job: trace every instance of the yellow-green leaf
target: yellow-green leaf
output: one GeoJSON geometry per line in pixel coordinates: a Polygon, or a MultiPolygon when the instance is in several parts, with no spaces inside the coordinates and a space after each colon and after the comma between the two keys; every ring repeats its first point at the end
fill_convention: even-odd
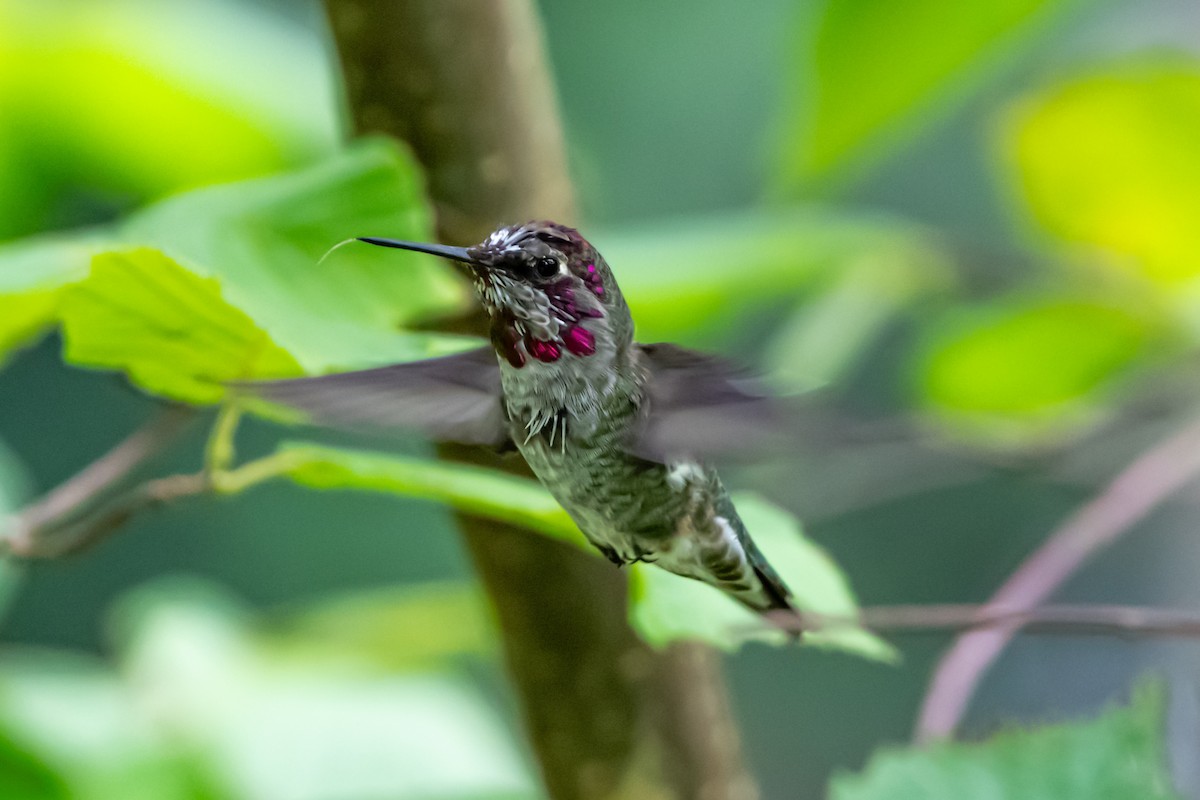
{"type": "Polygon", "coordinates": [[[123,240],[156,247],[197,273],[219,278],[226,300],[247,314],[311,373],[341,370],[442,354],[455,345],[448,336],[403,330],[432,316],[463,311],[470,291],[445,262],[416,254],[353,243],[322,258],[334,244],[366,234],[425,240],[433,234],[418,167],[412,157],[390,142],[365,141],[320,164],[285,175],[202,189],[166,200],[132,216],[120,230],[123,240]]]}
{"type": "Polygon", "coordinates": [[[363,660],[392,669],[427,669],[446,666],[450,660],[465,655],[492,655],[495,643],[486,598],[477,585],[467,581],[456,581],[399,586],[359,592],[326,600],[289,615],[269,632],[271,644],[294,657],[303,655],[315,660],[334,658],[338,660],[363,660]]]}
{"type": "MultiPolygon", "coordinates": [[[[227,3],[169,4],[100,0],[78,3],[61,0],[0,0],[0,107],[5,108],[9,147],[0,146],[0,173],[16,175],[19,181],[51,186],[34,200],[47,207],[66,185],[82,182],[118,197],[148,199],[199,185],[263,175],[333,151],[338,138],[335,87],[322,57],[319,38],[248,6],[227,3]],[[213,42],[223,42],[219,57],[213,55],[213,42]]],[[[0,219],[0,233],[11,229],[0,219]]]]}
{"type": "Polygon", "coordinates": [[[917,372],[923,398],[932,410],[958,423],[980,426],[1014,424],[1041,426],[1050,421],[1065,419],[1136,363],[1156,333],[1146,321],[1121,308],[1068,299],[1043,299],[984,310],[947,322],[934,335],[917,372]]]}
{"type": "Polygon", "coordinates": [[[36,340],[53,322],[58,303],[58,290],[43,290],[28,292],[17,295],[0,295],[0,355],[6,354],[17,347],[36,340]]]}
{"type": "Polygon", "coordinates": [[[1200,124],[1200,61],[1134,65],[1085,77],[1032,97],[1016,108],[1004,129],[1004,150],[1015,168],[1017,184],[1035,220],[1054,236],[1082,250],[1085,263],[1106,264],[1166,287],[1200,278],[1200,124]]]}
{"type": "Polygon", "coordinates": [[[141,388],[173,399],[192,402],[214,402],[223,395],[222,381],[294,375],[301,373],[298,363],[249,317],[224,299],[218,281],[197,276],[157,250],[143,248],[96,255],[89,277],[67,290],[61,305],[66,361],[83,366],[122,370],[141,388]]]}
{"type": "Polygon", "coordinates": [[[56,322],[59,301],[65,287],[86,276],[91,257],[102,245],[98,235],[83,235],[69,238],[52,237],[36,238],[0,247],[0,363],[12,349],[33,343],[56,322]]]}

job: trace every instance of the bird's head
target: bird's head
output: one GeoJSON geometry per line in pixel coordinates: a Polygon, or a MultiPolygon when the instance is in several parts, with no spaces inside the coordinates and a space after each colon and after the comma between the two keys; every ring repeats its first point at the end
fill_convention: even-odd
{"type": "Polygon", "coordinates": [[[518,369],[533,359],[550,364],[565,358],[588,358],[597,351],[597,337],[616,334],[610,326],[628,327],[619,322],[629,316],[610,270],[600,255],[576,230],[553,222],[541,221],[498,228],[478,245],[466,248],[366,237],[360,240],[371,244],[433,254],[467,264],[478,296],[491,321],[492,340],[499,354],[518,369]]]}

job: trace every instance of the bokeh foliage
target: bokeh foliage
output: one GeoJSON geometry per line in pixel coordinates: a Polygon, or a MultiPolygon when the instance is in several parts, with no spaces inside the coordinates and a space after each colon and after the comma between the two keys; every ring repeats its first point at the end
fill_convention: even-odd
{"type": "MultiPolygon", "coordinates": [[[[1086,12],[1067,1],[830,0],[794,10],[793,59],[781,83],[774,145],[758,205],[677,220],[613,221],[590,235],[613,264],[634,309],[641,337],[750,353],[789,391],[823,388],[835,396],[869,372],[889,414],[919,420],[941,446],[992,455],[1067,448],[1143,394],[1148,379],[1182,373],[1196,346],[1200,195],[1200,61],[1189,52],[1145,53],[1021,71],[1018,61],[1086,12]],[[984,93],[989,123],[978,137],[1024,263],[979,291],[967,248],[931,225],[857,204],[855,186],[984,93]]],[[[426,331],[426,323],[461,313],[469,294],[451,269],[411,254],[334,245],[358,234],[431,237],[421,175],[404,149],[380,141],[339,146],[331,75],[315,44],[260,9],[220,4],[0,0],[0,240],[0,328],[0,363],[58,329],[68,365],[118,371],[143,392],[166,399],[220,405],[226,380],[316,373],[443,354],[476,342],[426,331]],[[214,54],[215,42],[245,40],[255,44],[214,54]]],[[[468,670],[494,659],[486,610],[470,585],[451,583],[343,597],[263,620],[210,590],[148,589],[114,612],[117,644],[110,664],[68,653],[7,652],[0,668],[0,795],[18,797],[324,797],[338,792],[410,797],[531,797],[535,783],[498,712],[480,693],[468,670]]],[[[859,776],[834,779],[831,798],[931,796],[1166,797],[1159,697],[1145,691],[1099,720],[1034,731],[1012,730],[975,745],[880,754],[859,776]]],[[[579,543],[570,521],[537,484],[418,458],[291,441],[229,476],[222,490],[237,495],[269,476],[318,490],[349,489],[445,503],[579,543]]],[[[654,645],[691,637],[734,651],[749,639],[781,639],[708,588],[639,566],[631,583],[631,621],[654,645]]],[[[788,511],[749,495],[738,501],[761,544],[809,609],[852,617],[856,606],[846,578],[788,511]]],[[[813,643],[888,661],[892,649],[864,632],[846,628],[809,637],[813,643]]],[[[17,507],[21,467],[0,460],[0,497],[17,507]]]]}

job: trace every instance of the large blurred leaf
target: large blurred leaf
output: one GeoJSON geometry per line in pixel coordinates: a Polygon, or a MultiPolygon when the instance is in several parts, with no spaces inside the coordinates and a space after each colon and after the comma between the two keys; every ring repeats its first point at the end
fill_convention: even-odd
{"type": "Polygon", "coordinates": [[[167,200],[133,216],[120,230],[123,240],[155,246],[190,269],[220,279],[226,300],[249,315],[310,372],[405,360],[437,354],[447,337],[403,332],[399,329],[434,314],[462,310],[469,291],[444,263],[413,253],[354,245],[336,251],[322,264],[317,261],[337,242],[365,234],[429,240],[432,228],[417,166],[407,154],[387,142],[371,140],[312,168],[282,176],[200,190],[167,200]]]}
{"type": "Polygon", "coordinates": [[[146,587],[123,599],[115,616],[120,670],[64,652],[7,649],[0,660],[0,794],[6,800],[70,797],[75,800],[325,800],[332,798],[510,799],[533,796],[533,783],[510,734],[489,702],[468,679],[453,673],[396,673],[363,660],[312,658],[310,652],[280,650],[275,640],[264,641],[254,634],[253,620],[239,604],[203,583],[173,580],[146,587]],[[30,794],[8,793],[6,781],[23,780],[30,794]]]}
{"type": "MultiPolygon", "coordinates": [[[[760,640],[781,644],[789,638],[719,591],[704,584],[640,564],[633,567],[636,574],[631,620],[643,639],[659,647],[677,640],[699,640],[726,650],[735,650],[745,641],[760,640]]],[[[796,519],[787,512],[752,494],[736,496],[737,508],[754,540],[794,593],[795,605],[801,610],[852,622],[857,613],[857,604],[843,573],[827,554],[804,536],[796,519]]],[[[861,629],[846,625],[805,634],[804,643],[832,649],[838,649],[876,660],[893,661],[898,655],[887,643],[861,629]]]]}
{"type": "Polygon", "coordinates": [[[1004,148],[1015,169],[1019,186],[1035,219],[1054,235],[1081,248],[1086,258],[1121,268],[1164,286],[1200,278],[1200,149],[1200,61],[1163,64],[1143,64],[1085,77],[1031,98],[1017,108],[1005,128],[1004,148]]]}
{"type": "Polygon", "coordinates": [[[919,380],[925,402],[945,419],[986,434],[992,425],[998,434],[1036,433],[1052,422],[1065,423],[1071,415],[1086,410],[1086,402],[1136,363],[1156,334],[1155,327],[1139,316],[1115,306],[1068,299],[1045,299],[959,313],[936,331],[920,365],[919,380]]]}
{"type": "Polygon", "coordinates": [[[21,86],[17,99],[26,115],[27,133],[44,137],[37,145],[60,154],[63,160],[56,166],[63,178],[102,186],[129,188],[149,198],[172,188],[185,188],[254,176],[284,167],[287,162],[271,132],[217,101],[198,98],[193,89],[168,79],[114,51],[84,43],[76,47],[58,41],[41,50],[27,52],[26,74],[72,82],[74,100],[64,103],[64,93],[38,81],[21,86]]]}
{"type": "MultiPolygon", "coordinates": [[[[216,800],[219,796],[197,771],[197,764],[165,738],[154,737],[150,724],[134,704],[134,697],[115,675],[98,663],[73,654],[41,650],[34,652],[9,647],[0,663],[0,722],[26,751],[52,770],[53,782],[67,785],[66,797],[76,800],[216,800]]],[[[4,798],[25,796],[4,794],[4,798]]]]}
{"type": "Polygon", "coordinates": [[[944,284],[948,271],[947,259],[927,230],[887,216],[854,215],[823,208],[805,207],[682,220],[625,231],[599,232],[593,240],[612,267],[631,305],[641,341],[697,339],[716,345],[735,326],[762,315],[764,309],[785,309],[804,293],[815,293],[865,265],[891,273],[891,279],[878,284],[882,304],[893,307],[896,283],[904,282],[908,293],[919,294],[944,284]]]}
{"type": "MultiPolygon", "coordinates": [[[[842,167],[861,154],[879,135],[902,124],[926,125],[934,118],[932,104],[950,90],[961,88],[965,80],[1004,62],[1000,57],[1014,54],[1022,39],[1039,30],[1049,12],[1067,0],[994,0],[974,3],[950,0],[826,0],[818,23],[815,42],[811,45],[812,63],[804,65],[809,83],[798,80],[791,102],[794,113],[787,130],[784,181],[799,185],[842,167]]],[[[811,18],[803,14],[801,40],[807,42],[811,18]]]]}
{"type": "Polygon", "coordinates": [[[331,151],[337,139],[336,104],[332,78],[318,36],[246,4],[206,0],[198,2],[130,0],[0,0],[0,174],[0,208],[14,206],[19,213],[0,218],[0,238],[45,226],[49,214],[63,215],[63,195],[82,207],[67,214],[88,217],[87,203],[111,207],[203,184],[260,175],[331,151]],[[212,43],[221,43],[217,57],[212,43]]]}
{"type": "Polygon", "coordinates": [[[289,615],[271,631],[271,642],[291,655],[301,653],[312,659],[364,660],[392,669],[431,668],[444,665],[449,659],[466,655],[492,654],[494,643],[486,599],[476,584],[464,582],[427,583],[360,592],[323,601],[289,615]]]}
{"type": "Polygon", "coordinates": [[[137,384],[154,393],[184,402],[215,402],[223,395],[222,382],[240,379],[299,375],[300,365],[247,316],[224,300],[217,280],[198,277],[156,250],[144,248],[95,256],[90,276],[65,294],[61,311],[65,342],[65,359],[74,364],[123,370],[137,384]]]}
{"type": "Polygon", "coordinates": [[[1011,730],[979,744],[940,744],[927,749],[889,750],[876,755],[861,775],[836,777],[831,783],[830,800],[1063,800],[1170,800],[1178,797],[1170,785],[1165,766],[1161,691],[1145,688],[1135,694],[1131,707],[1111,710],[1096,721],[1052,726],[1032,731],[1011,730]]]}
{"type": "Polygon", "coordinates": [[[63,777],[35,753],[15,741],[6,733],[0,730],[0,797],[27,800],[72,800],[72,792],[63,777]]]}
{"type": "Polygon", "coordinates": [[[392,673],[367,666],[279,657],[278,650],[263,648],[236,607],[214,592],[176,583],[151,587],[126,601],[122,609],[125,671],[144,708],[152,709],[156,733],[204,754],[206,763],[234,797],[256,800],[325,800],[332,798],[443,798],[447,800],[528,797],[533,791],[532,782],[509,732],[483,694],[463,676],[452,673],[392,673]]]}

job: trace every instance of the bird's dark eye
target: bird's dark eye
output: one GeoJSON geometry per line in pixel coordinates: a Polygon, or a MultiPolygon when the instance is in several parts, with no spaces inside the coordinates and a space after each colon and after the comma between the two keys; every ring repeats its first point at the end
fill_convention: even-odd
{"type": "Polygon", "coordinates": [[[556,258],[549,256],[538,258],[534,265],[534,270],[537,276],[544,279],[552,277],[559,272],[559,263],[556,258]]]}

